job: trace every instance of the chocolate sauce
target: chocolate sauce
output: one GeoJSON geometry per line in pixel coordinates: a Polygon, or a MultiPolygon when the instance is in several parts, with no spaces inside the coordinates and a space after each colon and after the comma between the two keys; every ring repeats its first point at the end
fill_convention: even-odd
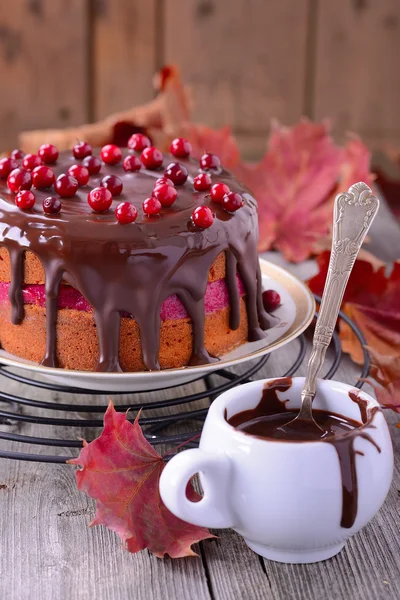
{"type": "MultiPolygon", "coordinates": [[[[61,279],[65,280],[82,294],[93,308],[100,355],[97,369],[101,371],[118,371],[120,313],[131,314],[139,326],[144,364],[148,370],[159,369],[158,357],[160,337],[160,306],[167,297],[176,294],[184,305],[193,323],[193,352],[190,364],[202,364],[213,361],[204,346],[204,299],[210,266],[222,251],[226,257],[226,278],[230,299],[230,327],[237,330],[240,319],[240,299],[236,278],[237,269],[245,285],[248,322],[248,337],[251,342],[265,337],[265,330],[277,323],[277,319],[264,311],[261,298],[261,279],[257,251],[258,229],[256,200],[225,170],[212,178],[227,184],[232,191],[241,193],[245,201],[245,206],[232,215],[219,205],[211,202],[208,194],[193,191],[192,181],[199,171],[198,162],[190,159],[179,160],[189,170],[189,179],[178,191],[178,200],[158,217],[144,217],[141,207],[143,200],[151,194],[156,178],[160,177],[166,164],[177,159],[166,156],[162,167],[156,171],[125,172],[121,165],[112,166],[103,164],[100,173],[91,177],[89,186],[80,187],[75,197],[62,199],[62,211],[57,215],[45,215],[42,210],[42,201],[50,192],[35,190],[36,202],[31,211],[22,211],[15,206],[13,193],[9,192],[5,181],[0,181],[0,244],[9,250],[11,262],[11,282],[9,292],[12,322],[19,325],[25,316],[22,296],[24,251],[29,250],[36,254],[44,267],[46,282],[46,315],[47,329],[46,354],[41,363],[57,367],[56,345],[57,297],[61,279]],[[93,213],[87,202],[88,192],[108,174],[117,174],[123,182],[123,193],[114,200],[110,210],[104,214],[93,213]],[[201,230],[192,226],[190,217],[195,207],[205,204],[210,206],[215,214],[215,221],[209,229],[201,230]],[[122,201],[131,201],[139,210],[139,218],[133,225],[119,225],[114,214],[115,207],[122,201]]],[[[57,177],[77,162],[70,152],[63,152],[53,169],[57,177]]]]}
{"type": "Polygon", "coordinates": [[[360,437],[368,441],[381,453],[379,446],[366,430],[376,428],[372,422],[375,415],[380,409],[376,407],[368,410],[368,402],[359,396],[358,392],[349,392],[350,399],[358,405],[360,409],[361,422],[344,416],[317,409],[313,409],[313,416],[317,423],[325,431],[325,437],[316,436],[314,427],[306,424],[300,429],[292,428],[285,429],[285,437],[282,436],[282,430],[276,431],[298,415],[298,410],[289,410],[285,407],[288,400],[280,400],[276,392],[285,392],[290,388],[292,383],[290,378],[282,378],[267,383],[264,387],[260,402],[252,409],[243,411],[232,416],[228,419],[225,413],[226,421],[238,430],[250,435],[279,442],[313,442],[318,441],[333,445],[337,453],[339,459],[342,483],[342,508],[341,527],[346,528],[352,528],[357,515],[358,497],[358,489],[356,465],[356,455],[363,455],[363,452],[354,449],[355,440],[360,437]]]}

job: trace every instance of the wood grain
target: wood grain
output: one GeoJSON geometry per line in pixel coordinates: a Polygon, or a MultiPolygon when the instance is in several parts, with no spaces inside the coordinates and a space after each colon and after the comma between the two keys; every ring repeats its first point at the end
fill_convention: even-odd
{"type": "Polygon", "coordinates": [[[226,3],[209,0],[168,0],[164,5],[164,61],[179,63],[185,80],[192,86],[195,103],[195,120],[216,127],[229,123],[238,134],[259,134],[268,130],[272,116],[290,124],[299,118],[303,109],[305,70],[305,47],[307,32],[307,1],[301,0],[294,3],[289,0],[271,3],[263,0],[230,0],[228,10],[226,3]]]}
{"type": "Polygon", "coordinates": [[[0,98],[0,152],[15,147],[18,132],[22,130],[46,127],[59,127],[77,124],[86,120],[88,116],[87,52],[85,39],[87,31],[87,0],[69,0],[65,2],[50,0],[14,0],[14,2],[0,2],[0,79],[2,83],[0,98]]]}
{"type": "Polygon", "coordinates": [[[104,118],[110,114],[148,101],[153,97],[152,77],[159,66],[157,62],[159,42],[157,0],[146,0],[146,2],[132,2],[132,0],[96,0],[94,4],[93,27],[93,115],[95,119],[104,118]]]}
{"type": "Polygon", "coordinates": [[[339,0],[333,3],[320,1],[317,6],[316,29],[317,40],[314,58],[315,64],[315,85],[314,116],[318,119],[328,117],[332,119],[335,132],[340,138],[348,130],[361,134],[371,145],[378,145],[383,139],[399,141],[400,137],[400,116],[398,108],[400,103],[400,80],[396,63],[392,58],[400,54],[400,30],[399,3],[395,0],[381,0],[377,2],[369,2],[365,0],[339,0]]]}

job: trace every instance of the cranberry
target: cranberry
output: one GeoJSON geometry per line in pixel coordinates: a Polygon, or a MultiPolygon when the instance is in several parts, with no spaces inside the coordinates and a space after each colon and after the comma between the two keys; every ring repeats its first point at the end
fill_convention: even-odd
{"type": "Polygon", "coordinates": [[[244,201],[241,195],[235,192],[230,192],[224,196],[222,200],[222,205],[224,209],[230,212],[235,212],[244,205],[244,201]]]}
{"type": "Polygon", "coordinates": [[[118,205],[115,210],[115,214],[117,219],[119,223],[124,224],[128,224],[134,222],[137,218],[138,212],[135,206],[128,202],[123,202],[118,205]]]}
{"type": "Polygon", "coordinates": [[[73,154],[76,159],[83,159],[91,155],[92,153],[92,146],[86,142],[82,141],[75,144],[72,150],[73,154]]]}
{"type": "Polygon", "coordinates": [[[216,203],[221,203],[225,195],[230,193],[230,189],[226,184],[222,183],[215,183],[211,188],[210,193],[212,201],[216,203]]]}
{"type": "Polygon", "coordinates": [[[33,192],[29,190],[21,190],[16,194],[15,199],[15,203],[17,207],[23,210],[28,210],[32,208],[35,204],[35,196],[33,192]]]}
{"type": "Polygon", "coordinates": [[[139,133],[134,133],[129,139],[127,144],[129,149],[139,152],[141,152],[146,148],[151,146],[151,142],[149,138],[143,134],[139,133]]]}
{"type": "Polygon", "coordinates": [[[54,185],[56,191],[59,196],[64,198],[71,197],[75,195],[78,189],[78,181],[72,176],[68,174],[61,174],[57,179],[54,185]]]}
{"type": "Polygon", "coordinates": [[[160,150],[154,147],[150,146],[145,148],[142,152],[140,158],[142,162],[145,167],[152,170],[156,169],[162,165],[163,159],[163,155],[160,150]]]}
{"type": "Polygon", "coordinates": [[[17,161],[15,159],[11,158],[4,158],[0,160],[0,178],[3,179],[7,179],[8,176],[12,170],[17,169],[19,165],[17,161]]]}
{"type": "Polygon", "coordinates": [[[32,185],[32,180],[31,173],[21,168],[16,168],[8,175],[7,182],[8,187],[12,192],[16,193],[22,190],[29,190],[32,185]]]}
{"type": "Polygon", "coordinates": [[[58,158],[59,154],[58,150],[55,145],[49,144],[44,144],[40,146],[38,153],[39,156],[45,164],[52,164],[56,162],[58,158]]]}
{"type": "Polygon", "coordinates": [[[164,175],[170,179],[174,184],[179,186],[183,185],[186,181],[188,176],[188,172],[185,166],[184,166],[179,163],[170,163],[164,171],[164,175]]]}
{"type": "Polygon", "coordinates": [[[32,181],[35,188],[42,189],[49,188],[54,184],[55,178],[54,172],[48,166],[42,165],[35,168],[32,172],[32,181]]]}
{"type": "Polygon", "coordinates": [[[38,155],[32,154],[26,154],[24,158],[22,160],[22,167],[31,172],[34,168],[43,164],[41,159],[38,155]]]}
{"type": "Polygon", "coordinates": [[[215,154],[210,153],[206,152],[200,159],[200,165],[201,169],[205,171],[212,170],[217,171],[219,170],[221,165],[220,160],[215,154]]]}
{"type": "Polygon", "coordinates": [[[160,212],[162,208],[162,204],[161,203],[158,199],[154,197],[150,197],[150,198],[145,199],[142,204],[143,212],[147,215],[158,215],[160,212]]]}
{"type": "Polygon", "coordinates": [[[213,224],[214,220],[214,215],[209,207],[205,206],[201,206],[196,208],[193,212],[191,217],[194,224],[198,227],[203,229],[208,228],[213,224]]]}
{"type": "Polygon", "coordinates": [[[210,189],[212,182],[210,175],[207,173],[201,173],[195,177],[193,181],[194,189],[197,191],[207,191],[210,189]]]}
{"type": "Polygon", "coordinates": [[[82,164],[88,169],[90,175],[94,175],[100,172],[102,164],[100,160],[96,157],[92,156],[88,156],[86,157],[85,157],[82,164]]]}
{"type": "Polygon", "coordinates": [[[170,186],[174,187],[174,183],[168,178],[166,177],[161,177],[156,180],[154,187],[158,186],[159,185],[166,184],[170,186]]]}
{"type": "Polygon", "coordinates": [[[15,160],[21,160],[25,155],[25,154],[22,150],[16,149],[14,149],[9,156],[15,160]]]}
{"type": "Polygon", "coordinates": [[[88,169],[86,166],[74,164],[69,167],[68,172],[68,173],[78,181],[79,186],[83,186],[87,184],[89,180],[90,174],[88,169]]]}
{"type": "Polygon", "coordinates": [[[122,153],[120,147],[113,144],[108,144],[103,146],[100,152],[100,156],[104,163],[111,165],[114,165],[120,162],[122,157],[122,153]]]}
{"type": "Polygon", "coordinates": [[[175,201],[177,197],[177,190],[173,187],[166,184],[160,184],[154,188],[153,192],[153,196],[160,202],[163,207],[170,207],[175,201]]]}
{"type": "Polygon", "coordinates": [[[52,196],[45,198],[42,203],[42,205],[43,209],[46,214],[55,214],[59,213],[62,207],[61,201],[56,197],[55,196],[52,196]]]}
{"type": "Polygon", "coordinates": [[[272,312],[279,307],[281,303],[281,299],[279,294],[274,290],[270,289],[263,292],[262,296],[263,302],[264,307],[267,312],[272,312]]]}
{"type": "Polygon", "coordinates": [[[176,138],[171,142],[170,150],[171,154],[178,158],[185,158],[190,155],[192,151],[192,147],[189,141],[183,138],[176,138]]]}
{"type": "Polygon", "coordinates": [[[132,172],[139,171],[142,165],[140,160],[138,156],[133,155],[129,155],[124,158],[123,163],[123,167],[126,172],[132,172]]]}
{"type": "Polygon", "coordinates": [[[88,197],[88,202],[92,209],[97,212],[103,212],[107,211],[110,207],[112,203],[112,194],[110,190],[104,187],[96,187],[89,192],[88,197]]]}
{"type": "Polygon", "coordinates": [[[114,175],[106,175],[101,181],[100,185],[110,190],[112,196],[119,196],[121,193],[123,188],[123,184],[120,178],[114,175]]]}

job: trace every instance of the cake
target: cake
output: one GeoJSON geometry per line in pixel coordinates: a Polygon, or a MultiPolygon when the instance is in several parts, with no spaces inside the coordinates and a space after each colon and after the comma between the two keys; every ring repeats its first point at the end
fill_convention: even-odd
{"type": "Polygon", "coordinates": [[[211,362],[243,342],[261,339],[277,320],[263,309],[257,247],[258,229],[256,200],[221,165],[217,156],[206,152],[199,162],[190,156],[190,144],[181,138],[173,141],[170,155],[162,155],[143,134],[135,134],[126,148],[108,145],[99,150],[81,141],[72,150],[60,153],[50,144],[42,145],[37,155],[25,155],[17,150],[0,162],[0,344],[7,352],[46,366],[93,371],[135,371],[174,368],[211,362]]]}

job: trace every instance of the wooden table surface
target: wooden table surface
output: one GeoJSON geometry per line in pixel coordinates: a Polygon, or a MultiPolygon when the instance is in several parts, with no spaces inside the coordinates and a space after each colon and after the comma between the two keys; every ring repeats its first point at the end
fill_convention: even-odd
{"type": "MultiPolygon", "coordinates": [[[[387,411],[396,456],[393,484],[383,508],[371,522],[348,542],[341,553],[328,561],[307,565],[286,565],[264,560],[248,549],[240,536],[230,530],[218,530],[218,539],[203,542],[194,547],[199,557],[173,560],[156,558],[146,551],[133,555],[122,549],[118,536],[102,527],[87,528],[94,513],[94,503],[76,488],[74,468],[70,466],[0,460],[0,598],[6,600],[48,600],[87,599],[100,600],[151,599],[286,600],[348,600],[398,600],[400,596],[400,430],[395,427],[398,417],[387,411]]],[[[400,231],[385,207],[374,224],[371,247],[386,261],[400,256],[400,231]]],[[[1,428],[27,435],[41,435],[70,438],[74,435],[91,438],[94,431],[72,431],[65,427],[10,424],[1,428]]],[[[270,360],[257,377],[280,376],[290,365],[298,351],[298,342],[294,342],[272,354],[270,360]]],[[[3,391],[42,399],[71,402],[71,396],[27,388],[1,377],[0,385],[3,391]]],[[[354,384],[360,370],[346,358],[334,378],[354,384]]],[[[178,393],[184,395],[203,388],[204,383],[197,382],[178,389],[178,393]]],[[[27,449],[45,454],[50,451],[44,447],[36,446],[27,449]]],[[[14,443],[13,450],[26,451],[26,446],[14,443]]],[[[158,393],[159,398],[168,398],[167,390],[158,393]]],[[[105,402],[104,397],[93,397],[93,402],[105,402]]],[[[73,402],[83,401],[83,397],[74,396],[73,402]]],[[[0,448],[10,447],[9,443],[1,442],[0,448]]],[[[144,404],[149,394],[141,394],[144,404]]],[[[65,449],[59,449],[61,455],[69,454],[65,449]]],[[[201,401],[191,408],[205,406],[201,401]]],[[[23,408],[23,412],[41,412],[23,408]]],[[[303,365],[298,374],[305,374],[303,365]]],[[[129,402],[127,395],[120,402],[129,402]]],[[[309,264],[296,269],[303,271],[309,264]]],[[[66,416],[56,412],[53,416],[66,416]]]]}

